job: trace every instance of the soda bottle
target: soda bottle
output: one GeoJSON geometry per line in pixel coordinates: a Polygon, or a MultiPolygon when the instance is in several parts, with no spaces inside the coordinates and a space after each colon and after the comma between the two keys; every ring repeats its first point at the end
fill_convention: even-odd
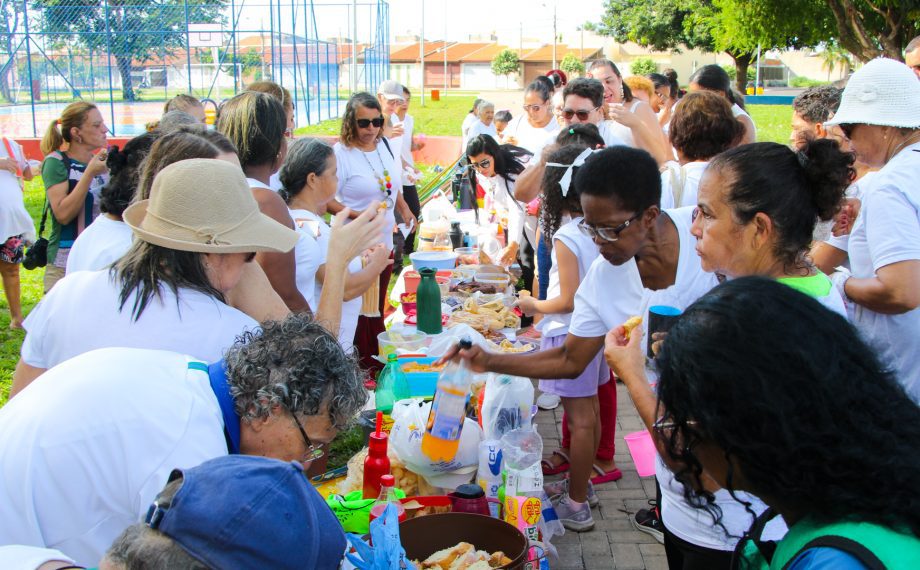
{"type": "Polygon", "coordinates": [[[385,509],[388,504],[394,504],[398,512],[398,521],[403,522],[406,518],[406,513],[404,508],[394,492],[395,480],[392,475],[387,474],[380,477],[380,492],[377,499],[371,508],[369,521],[372,521],[382,515],[385,509]]]}
{"type": "Polygon", "coordinates": [[[390,354],[387,359],[387,363],[378,376],[377,381],[377,386],[375,392],[375,402],[377,411],[381,411],[385,414],[390,414],[395,402],[410,397],[408,382],[398,362],[396,354],[390,354]]]}
{"type": "MultiPolygon", "coordinates": [[[[441,461],[450,462],[456,455],[465,417],[465,411],[469,396],[473,375],[462,360],[457,363],[451,363],[440,375],[425,432],[422,439],[421,450],[429,459],[436,462],[441,461]]],[[[463,339],[459,344],[461,349],[468,349],[472,347],[471,340],[463,339]]]]}

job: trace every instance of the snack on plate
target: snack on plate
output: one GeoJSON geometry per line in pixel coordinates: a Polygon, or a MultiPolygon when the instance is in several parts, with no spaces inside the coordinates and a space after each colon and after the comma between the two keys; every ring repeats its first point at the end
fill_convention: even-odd
{"type": "Polygon", "coordinates": [[[628,319],[623,325],[626,330],[626,336],[627,340],[629,339],[631,334],[632,330],[641,325],[643,320],[641,316],[633,316],[628,319]]]}
{"type": "Polygon", "coordinates": [[[453,286],[450,290],[470,295],[478,291],[484,294],[493,294],[497,293],[497,288],[493,285],[480,283],[474,280],[475,281],[460,283],[454,287],[453,286]]]}
{"type": "Polygon", "coordinates": [[[441,550],[433,554],[420,564],[421,568],[426,569],[455,570],[484,570],[501,567],[512,562],[501,550],[491,554],[484,551],[478,550],[470,543],[462,542],[453,547],[441,550]]]}
{"type": "Polygon", "coordinates": [[[401,301],[405,303],[415,303],[417,298],[415,293],[406,293],[401,296],[401,301]]]}
{"type": "Polygon", "coordinates": [[[498,352],[511,353],[524,353],[533,351],[536,347],[534,344],[513,342],[506,338],[505,338],[498,343],[491,341],[487,341],[491,349],[498,352]]]}
{"type": "Polygon", "coordinates": [[[519,296],[522,297],[529,297],[531,296],[531,292],[528,290],[524,289],[519,291],[519,296]]]}
{"type": "Polygon", "coordinates": [[[416,373],[439,372],[445,368],[446,364],[438,365],[434,363],[426,364],[414,361],[401,366],[403,373],[416,373]]]}

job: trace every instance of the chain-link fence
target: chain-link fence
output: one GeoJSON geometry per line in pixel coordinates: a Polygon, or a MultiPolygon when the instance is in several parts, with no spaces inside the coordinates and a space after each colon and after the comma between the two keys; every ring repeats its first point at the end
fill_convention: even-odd
{"type": "Polygon", "coordinates": [[[351,89],[372,89],[387,76],[389,65],[389,5],[381,0],[322,2],[299,0],[0,0],[0,134],[20,137],[39,136],[67,103],[80,98],[98,103],[114,135],[135,135],[162,114],[164,102],[180,93],[189,93],[214,106],[258,80],[272,80],[287,88],[294,98],[298,126],[340,116],[351,89]]]}

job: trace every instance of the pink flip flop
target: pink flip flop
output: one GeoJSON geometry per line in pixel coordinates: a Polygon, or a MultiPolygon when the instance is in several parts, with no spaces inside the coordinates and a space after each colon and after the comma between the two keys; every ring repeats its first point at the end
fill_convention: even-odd
{"type": "Polygon", "coordinates": [[[545,459],[541,460],[541,464],[543,475],[548,476],[556,475],[568,471],[570,468],[570,459],[567,454],[560,450],[552,451],[552,455],[557,455],[565,461],[557,465],[553,465],[549,459],[545,459]]]}
{"type": "Polygon", "coordinates": [[[613,482],[622,478],[622,473],[620,469],[616,468],[608,472],[604,471],[602,468],[595,464],[593,466],[593,470],[599,474],[591,479],[592,484],[597,485],[609,482],[613,482]]]}

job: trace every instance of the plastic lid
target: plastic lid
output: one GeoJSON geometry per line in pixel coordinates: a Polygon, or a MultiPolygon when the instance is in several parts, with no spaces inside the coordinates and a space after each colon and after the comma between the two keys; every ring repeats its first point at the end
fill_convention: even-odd
{"type": "Polygon", "coordinates": [[[462,222],[456,221],[452,221],[451,223],[451,227],[454,228],[459,228],[461,223],[462,222]]]}
{"type": "Polygon", "coordinates": [[[394,353],[390,353],[387,358],[388,362],[396,362],[397,360],[397,355],[394,353]]]}
{"type": "Polygon", "coordinates": [[[454,493],[457,497],[467,499],[474,499],[484,497],[484,491],[479,485],[471,484],[465,484],[457,487],[454,493]]]}
{"type": "Polygon", "coordinates": [[[395,487],[395,480],[394,476],[390,474],[386,474],[381,476],[380,481],[381,487],[385,486],[388,487],[395,487]]]}
{"type": "Polygon", "coordinates": [[[459,345],[460,349],[467,350],[472,348],[472,341],[468,338],[464,338],[459,341],[459,345]]]}

